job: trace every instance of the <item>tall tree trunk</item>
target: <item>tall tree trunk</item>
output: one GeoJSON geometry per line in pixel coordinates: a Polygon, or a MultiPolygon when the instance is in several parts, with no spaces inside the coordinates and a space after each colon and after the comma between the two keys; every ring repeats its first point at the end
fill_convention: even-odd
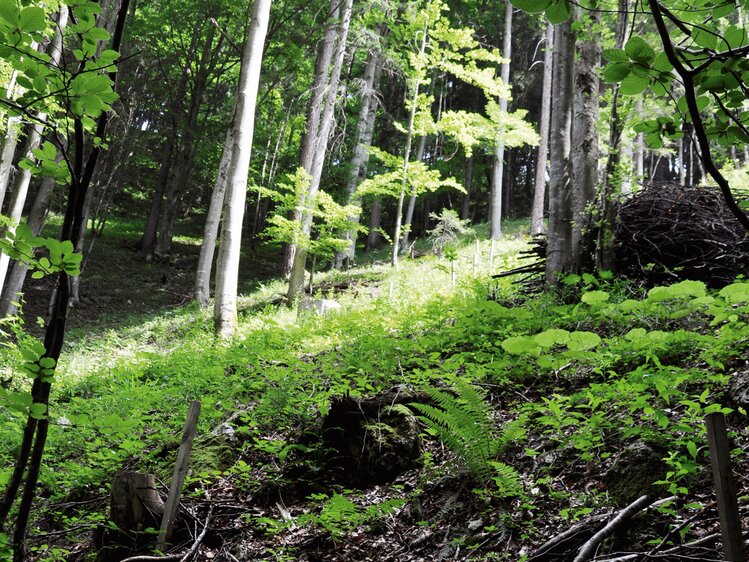
{"type": "Polygon", "coordinates": [[[157,240],[158,224],[164,198],[171,173],[173,158],[173,154],[175,147],[174,134],[169,134],[162,149],[162,157],[156,183],[151,205],[144,229],[143,234],[136,247],[148,255],[152,252],[157,240]]]}
{"type": "MultiPolygon", "coordinates": [[[[21,116],[9,116],[6,121],[5,134],[0,155],[0,211],[1,213],[8,186],[11,180],[11,175],[13,171],[13,161],[17,145],[21,124],[21,116]]],[[[17,71],[14,70],[11,77],[7,90],[7,99],[11,100],[15,99],[17,71]]]]}
{"type": "Polygon", "coordinates": [[[531,235],[543,234],[546,230],[543,219],[544,215],[547,169],[549,142],[549,128],[551,113],[551,102],[553,59],[554,27],[551,23],[547,23],[546,31],[544,61],[544,70],[542,88],[542,101],[539,131],[540,137],[536,167],[532,210],[531,217],[531,235]]]}
{"type": "MultiPolygon", "coordinates": [[[[613,242],[616,216],[615,205],[615,199],[622,191],[622,185],[625,174],[621,165],[623,153],[622,136],[624,125],[622,118],[619,112],[619,84],[613,84],[612,93],[608,156],[598,206],[601,220],[598,228],[596,248],[596,268],[601,271],[614,269],[613,242]]],[[[628,0],[619,0],[616,34],[616,49],[622,49],[627,40],[628,32],[628,0]]]]}
{"type": "MultiPolygon", "coordinates": [[[[306,128],[301,140],[299,160],[300,166],[312,177],[315,154],[318,144],[321,120],[330,79],[330,66],[335,47],[338,23],[338,19],[340,15],[340,0],[331,0],[328,15],[328,23],[322,40],[319,45],[315,65],[313,83],[311,90],[312,94],[309,101],[306,118],[306,128]]],[[[282,272],[284,276],[290,276],[294,265],[297,248],[294,243],[285,245],[282,263],[282,272]]],[[[302,221],[301,211],[295,210],[290,217],[295,221],[302,221]]]]}
{"type": "Polygon", "coordinates": [[[237,324],[237,295],[242,226],[254,128],[255,113],[262,58],[270,11],[271,0],[256,0],[254,5],[243,53],[236,99],[234,141],[231,162],[227,171],[227,190],[225,197],[221,235],[221,243],[216,265],[216,293],[214,309],[214,321],[217,334],[226,338],[235,332],[237,324]]]}
{"type": "Polygon", "coordinates": [[[597,70],[601,60],[601,43],[600,36],[595,30],[600,23],[600,11],[591,11],[589,16],[593,28],[586,35],[586,39],[578,44],[578,55],[575,61],[574,91],[571,159],[572,163],[572,212],[573,228],[572,233],[573,271],[592,270],[594,263],[594,239],[589,206],[594,201],[598,187],[598,160],[599,156],[597,123],[599,115],[599,79],[597,70]]]}
{"type": "MultiPolygon", "coordinates": [[[[31,393],[33,403],[41,404],[45,408],[43,417],[38,420],[30,415],[27,420],[17,458],[0,505],[0,529],[2,529],[10,510],[18,495],[25,471],[26,478],[17,512],[13,540],[14,562],[23,562],[26,557],[26,532],[42,464],[49,425],[48,409],[51,386],[50,380],[36,377],[32,385],[31,393]]],[[[71,179],[66,208],[60,236],[60,241],[69,241],[76,247],[76,234],[79,230],[84,201],[95,170],[101,147],[93,145],[88,153],[88,157],[84,158],[84,128],[81,120],[73,119],[75,146],[75,156],[71,168],[71,179]]],[[[58,290],[51,308],[49,321],[46,327],[44,341],[45,352],[43,359],[51,359],[55,364],[59,358],[64,340],[69,305],[68,276],[64,270],[57,275],[58,290]]],[[[123,33],[128,0],[123,0],[112,42],[112,50],[119,50],[123,33]]],[[[95,137],[104,138],[108,114],[103,112],[99,117],[96,126],[95,137]]],[[[114,82],[116,74],[112,72],[109,77],[114,82]]]]}
{"type": "MultiPolygon", "coordinates": [[[[505,144],[504,139],[504,132],[500,129],[497,142],[495,146],[493,176],[491,198],[490,237],[495,240],[500,239],[502,234],[501,225],[503,196],[502,195],[505,144]]],[[[511,51],[512,43],[512,23],[513,7],[509,0],[505,0],[505,11],[502,56],[505,60],[501,67],[501,79],[505,85],[509,84],[511,51]]],[[[503,97],[499,101],[500,112],[507,112],[507,98],[503,97]]]]}
{"type": "MultiPolygon", "coordinates": [[[[354,147],[350,163],[350,170],[345,189],[344,200],[346,204],[361,205],[361,197],[356,195],[356,189],[366,175],[369,158],[369,149],[373,136],[377,110],[376,97],[376,90],[381,73],[380,54],[376,47],[368,56],[364,73],[360,107],[354,141],[354,147]]],[[[336,268],[341,269],[346,261],[350,265],[354,262],[357,233],[355,226],[359,224],[360,214],[348,218],[355,227],[344,233],[344,238],[350,242],[346,251],[339,252],[336,257],[336,268]]]]}
{"type": "MultiPolygon", "coordinates": [[[[417,197],[416,186],[412,186],[411,192],[406,212],[404,223],[404,231],[401,243],[401,253],[405,253],[407,251],[415,206],[417,197]]],[[[425,148],[427,136],[425,135],[420,138],[414,161],[417,162],[422,162],[425,148]]]]}
{"type": "MultiPolygon", "coordinates": [[[[417,108],[417,103],[419,92],[421,76],[418,75],[422,72],[417,68],[417,75],[414,80],[412,88],[411,104],[407,129],[406,143],[404,150],[403,164],[401,185],[396,210],[394,234],[392,244],[391,264],[394,268],[398,266],[398,256],[401,231],[402,217],[405,194],[408,183],[408,172],[414,132],[414,125],[417,108]]],[[[422,59],[426,50],[428,39],[429,22],[427,21],[423,30],[421,46],[419,51],[418,60],[422,59]]]]}
{"type": "Polygon", "coordinates": [[[471,156],[467,158],[465,166],[464,180],[463,184],[466,191],[461,202],[461,211],[460,215],[462,220],[468,220],[470,217],[470,199],[473,188],[473,177],[474,157],[472,153],[471,156]]]}
{"type": "MultiPolygon", "coordinates": [[[[0,300],[0,318],[16,314],[17,310],[15,303],[20,299],[28,268],[23,262],[15,261],[8,273],[6,283],[1,292],[3,296],[0,300]]],[[[50,178],[43,178],[35,197],[31,210],[27,219],[27,224],[31,230],[33,236],[39,236],[42,231],[47,214],[50,200],[56,183],[50,178]]]]}
{"type": "Polygon", "coordinates": [[[368,252],[374,250],[379,245],[381,236],[380,233],[381,224],[382,202],[380,197],[374,197],[371,204],[369,227],[365,251],[368,252]]]}
{"type": "Polygon", "coordinates": [[[572,28],[572,20],[556,25],[554,38],[552,97],[553,101],[550,138],[549,220],[546,268],[546,279],[548,284],[554,286],[558,283],[561,274],[570,272],[573,264],[572,235],[571,164],[570,160],[574,75],[575,37],[572,28]]]}
{"type": "Polygon", "coordinates": [[[236,99],[231,120],[228,125],[223,150],[214,185],[204,227],[203,240],[198,260],[194,296],[201,307],[206,307],[210,298],[210,281],[221,216],[221,212],[224,202],[227,183],[227,174],[232,157],[234,142],[234,131],[236,115],[236,99]]]}
{"type": "MultiPolygon", "coordinates": [[[[320,117],[319,130],[316,136],[315,149],[313,154],[311,170],[305,167],[310,174],[310,184],[300,204],[301,228],[301,235],[303,239],[309,237],[312,228],[315,200],[319,187],[331,129],[334,120],[333,115],[338,93],[338,85],[346,51],[347,41],[350,25],[353,0],[344,0],[341,12],[340,23],[338,27],[334,57],[329,81],[327,85],[323,112],[320,117]]],[[[297,245],[289,280],[289,287],[287,293],[287,301],[291,304],[304,284],[304,280],[307,252],[307,247],[297,245]]],[[[337,4],[340,0],[331,0],[337,4]]]]}
{"type": "Polygon", "coordinates": [[[162,207],[158,238],[153,254],[158,258],[166,256],[170,253],[174,229],[181,199],[188,182],[194,162],[194,150],[195,144],[203,134],[199,123],[200,111],[203,103],[209,77],[212,67],[212,51],[220,46],[214,46],[214,40],[216,27],[211,24],[200,57],[200,61],[194,79],[194,86],[191,93],[189,107],[181,141],[172,170],[166,194],[166,205],[162,207]]]}

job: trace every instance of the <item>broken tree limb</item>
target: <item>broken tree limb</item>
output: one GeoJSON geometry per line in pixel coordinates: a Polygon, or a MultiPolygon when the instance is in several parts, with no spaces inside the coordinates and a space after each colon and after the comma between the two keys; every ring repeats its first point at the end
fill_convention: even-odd
{"type": "Polygon", "coordinates": [[[625,508],[582,546],[573,562],[585,562],[592,559],[597,548],[604,540],[616,531],[616,529],[633,516],[653,503],[653,499],[645,494],[625,508]]]}
{"type": "Polygon", "coordinates": [[[178,509],[181,489],[188,471],[191,451],[201,406],[201,401],[193,401],[190,405],[184,428],[182,439],[175,466],[165,509],[157,542],[157,549],[163,551],[171,534],[178,509]]]}
{"type": "Polygon", "coordinates": [[[730,449],[724,413],[717,412],[706,416],[706,425],[713,479],[715,487],[722,539],[724,556],[725,560],[735,562],[746,562],[747,557],[741,530],[741,518],[739,513],[736,487],[730,465],[730,449]]]}

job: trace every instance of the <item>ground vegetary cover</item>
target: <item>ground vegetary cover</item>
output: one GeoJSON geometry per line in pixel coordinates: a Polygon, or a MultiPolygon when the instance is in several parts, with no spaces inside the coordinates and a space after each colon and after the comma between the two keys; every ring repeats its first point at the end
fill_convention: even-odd
{"type": "MultiPolygon", "coordinates": [[[[162,278],[145,281],[173,296],[171,308],[80,323],[71,335],[53,395],[53,428],[31,542],[35,560],[94,560],[93,531],[106,522],[110,481],[117,470],[152,472],[165,484],[170,476],[188,403],[198,398],[203,405],[178,535],[170,553],[185,553],[202,533],[194,560],[406,561],[467,560],[571,560],[597,527],[644,492],[666,501],[641,513],[596,551],[600,560],[631,552],[651,552],[655,559],[721,560],[703,420],[707,412],[724,411],[731,429],[743,516],[747,515],[746,396],[749,283],[740,281],[714,292],[694,280],[648,290],[628,285],[609,275],[567,278],[563,294],[522,293],[514,278],[495,280],[489,275],[518,264],[516,255],[526,241],[512,233],[498,246],[489,272],[489,243],[466,240],[453,261],[435,255],[405,261],[397,272],[378,264],[320,277],[319,294],[339,301],[341,312],[322,316],[277,304],[282,285],[276,280],[246,288],[239,335],[229,343],[213,340],[209,314],[181,301],[189,286],[190,242],[162,278]],[[386,482],[357,488],[336,476],[319,438],[321,427],[335,397],[366,398],[391,389],[415,398],[392,407],[397,414],[413,420],[422,436],[418,465],[386,482]],[[558,550],[540,556],[540,545],[577,524],[580,530],[558,550]]],[[[22,407],[0,410],[0,484],[6,479],[25,414],[22,407]]],[[[2,389],[24,384],[14,373],[14,349],[3,350],[2,389]]],[[[366,425],[373,443],[385,444],[394,428],[376,418],[366,425]]],[[[128,244],[113,234],[101,250],[126,255],[128,244]]],[[[96,294],[88,293],[77,315],[96,305],[96,294]]]]}

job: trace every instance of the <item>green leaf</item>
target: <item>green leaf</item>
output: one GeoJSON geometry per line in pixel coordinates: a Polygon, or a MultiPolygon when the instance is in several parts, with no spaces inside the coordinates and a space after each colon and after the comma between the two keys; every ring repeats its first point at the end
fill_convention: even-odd
{"type": "Polygon", "coordinates": [[[603,56],[605,60],[612,63],[617,62],[627,63],[631,62],[624,50],[618,49],[607,49],[603,51],[603,56]]]}
{"type": "Polygon", "coordinates": [[[636,95],[641,93],[646,89],[649,84],[649,79],[631,74],[622,80],[619,91],[623,95],[636,95]]]}
{"type": "Polygon", "coordinates": [[[534,339],[537,344],[543,347],[552,347],[556,345],[564,345],[570,340],[570,332],[563,329],[557,329],[551,328],[534,336],[534,339]]]}
{"type": "Polygon", "coordinates": [[[550,23],[555,24],[561,24],[568,20],[572,13],[570,4],[565,0],[555,0],[545,11],[550,23]]]}
{"type": "Polygon", "coordinates": [[[607,301],[610,296],[608,292],[602,291],[589,291],[582,295],[581,300],[586,303],[590,305],[594,305],[603,303],[607,301]]]}
{"type": "Polygon", "coordinates": [[[34,6],[23,8],[20,14],[19,27],[24,31],[30,33],[40,32],[47,28],[47,21],[45,12],[42,8],[34,6]]]}
{"type": "Polygon", "coordinates": [[[648,64],[652,62],[655,58],[655,52],[653,49],[645,40],[638,36],[632,36],[627,42],[625,46],[625,52],[630,59],[637,62],[648,64]]]}
{"type": "Polygon", "coordinates": [[[10,26],[14,28],[18,26],[20,15],[20,11],[17,2],[14,0],[3,0],[0,4],[0,20],[7,22],[10,26]]]}
{"type": "Polygon", "coordinates": [[[747,34],[745,30],[734,26],[730,26],[723,35],[723,37],[729,49],[736,49],[744,46],[747,42],[747,34]]]}
{"type": "Polygon", "coordinates": [[[44,418],[46,413],[47,409],[46,405],[42,403],[33,403],[29,409],[29,415],[33,418],[39,420],[44,418]]]}
{"type": "Polygon", "coordinates": [[[584,331],[577,331],[570,334],[570,338],[567,344],[568,348],[572,351],[583,351],[594,348],[601,342],[601,338],[596,333],[584,331]]]}
{"type": "Polygon", "coordinates": [[[632,68],[632,64],[629,61],[625,62],[616,62],[606,65],[604,72],[603,77],[606,82],[613,83],[620,82],[625,78],[630,75],[632,68]]]}
{"type": "Polygon", "coordinates": [[[692,38],[697,45],[709,49],[716,49],[718,41],[718,38],[715,32],[709,31],[701,27],[694,26],[692,38]]]}
{"type": "Polygon", "coordinates": [[[501,345],[506,352],[517,355],[526,355],[524,354],[537,355],[540,351],[540,346],[533,338],[525,336],[514,336],[503,341],[501,345]]]}

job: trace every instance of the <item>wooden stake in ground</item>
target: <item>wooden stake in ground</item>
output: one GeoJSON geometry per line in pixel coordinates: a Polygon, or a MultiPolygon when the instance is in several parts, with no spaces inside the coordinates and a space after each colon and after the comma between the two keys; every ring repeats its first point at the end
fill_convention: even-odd
{"type": "Polygon", "coordinates": [[[167,501],[157,542],[157,549],[163,552],[171,534],[178,507],[182,487],[188,470],[192,446],[196,430],[197,422],[201,407],[201,401],[194,401],[190,404],[185,424],[181,443],[171,482],[167,501]]]}
{"type": "Polygon", "coordinates": [[[714,483],[716,492],[724,556],[724,560],[735,562],[747,562],[747,557],[742,537],[741,520],[738,507],[735,482],[730,467],[730,451],[725,418],[722,413],[713,413],[706,416],[706,425],[714,483]]]}

